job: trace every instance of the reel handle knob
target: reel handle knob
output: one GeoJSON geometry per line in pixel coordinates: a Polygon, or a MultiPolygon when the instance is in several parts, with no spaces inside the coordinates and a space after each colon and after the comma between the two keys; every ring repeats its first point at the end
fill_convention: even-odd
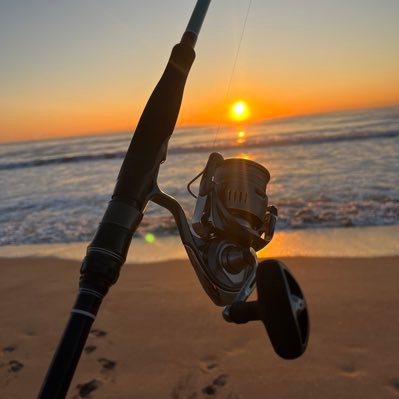
{"type": "Polygon", "coordinates": [[[258,297],[258,301],[246,302],[237,301],[224,309],[223,316],[226,321],[241,324],[260,319],[264,325],[275,352],[284,359],[294,359],[300,357],[306,349],[309,336],[309,317],[305,298],[298,284],[289,270],[283,263],[277,260],[267,260],[259,264],[256,277],[258,297]]]}
{"type": "Polygon", "coordinates": [[[238,324],[244,324],[250,321],[260,320],[259,312],[258,307],[258,301],[252,301],[248,302],[238,301],[226,307],[223,312],[223,316],[226,321],[231,322],[238,324]]]}

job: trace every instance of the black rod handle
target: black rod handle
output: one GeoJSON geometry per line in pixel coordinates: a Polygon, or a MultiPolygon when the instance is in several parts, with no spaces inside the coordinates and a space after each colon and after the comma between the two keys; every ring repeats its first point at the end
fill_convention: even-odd
{"type": "Polygon", "coordinates": [[[119,174],[113,197],[135,204],[140,210],[144,209],[149,195],[155,186],[160,164],[166,159],[167,145],[175,127],[181,104],[187,76],[195,58],[195,52],[189,44],[179,43],[173,49],[169,61],[163,74],[150,97],[139,121],[129,147],[119,174]]]}
{"type": "Polygon", "coordinates": [[[103,297],[100,293],[87,289],[81,289],[78,296],[65,330],[54,356],[38,396],[39,399],[63,399],[66,395],[85,344],[92,325],[94,321],[103,297]]]}
{"type": "Polygon", "coordinates": [[[210,2],[210,0],[198,0],[194,13],[189,25],[196,27],[196,32],[190,32],[196,37],[187,37],[174,47],[163,75],[152,93],[141,116],[120,171],[111,202],[92,242],[89,246],[87,254],[81,269],[80,294],[55,355],[39,395],[39,399],[60,399],[65,397],[94,319],[103,297],[118,278],[120,269],[125,260],[130,241],[141,220],[142,213],[157,185],[157,178],[160,164],[166,159],[167,145],[176,123],[180,109],[186,80],[195,58],[194,45],[210,2]],[[96,297],[87,301],[87,294],[96,297]],[[83,302],[85,306],[77,306],[83,302]]]}

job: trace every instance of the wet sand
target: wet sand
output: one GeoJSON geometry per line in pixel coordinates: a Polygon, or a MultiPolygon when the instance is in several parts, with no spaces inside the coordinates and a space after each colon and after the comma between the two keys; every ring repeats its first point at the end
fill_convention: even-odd
{"type": "MultiPolygon", "coordinates": [[[[125,399],[191,399],[210,398],[251,399],[360,398],[369,399],[399,398],[399,257],[371,258],[291,258],[283,259],[300,282],[308,300],[311,322],[311,335],[308,350],[301,359],[286,362],[275,355],[260,322],[243,325],[230,325],[222,320],[221,309],[214,306],[203,292],[188,261],[172,261],[141,265],[125,265],[118,283],[111,290],[104,302],[92,330],[70,389],[68,398],[125,399]]],[[[0,398],[35,398],[66,322],[77,291],[79,262],[52,258],[0,259],[2,274],[0,285],[0,398]]]]}

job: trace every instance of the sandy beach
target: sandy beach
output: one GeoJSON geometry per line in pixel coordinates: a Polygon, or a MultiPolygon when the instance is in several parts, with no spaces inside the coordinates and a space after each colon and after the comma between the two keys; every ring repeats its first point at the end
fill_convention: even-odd
{"type": "MultiPolygon", "coordinates": [[[[222,321],[220,309],[214,306],[202,291],[188,262],[177,261],[140,265],[126,264],[119,281],[112,289],[101,308],[69,391],[68,398],[171,399],[207,398],[254,399],[277,398],[363,398],[378,399],[399,397],[399,289],[399,257],[363,258],[284,258],[303,287],[309,304],[311,321],[311,336],[308,350],[301,359],[286,362],[274,354],[262,324],[230,325],[222,321]]],[[[0,398],[34,398],[37,394],[75,297],[78,277],[79,262],[54,258],[30,258],[10,259],[2,258],[0,262],[2,273],[0,311],[1,321],[0,398]]]]}

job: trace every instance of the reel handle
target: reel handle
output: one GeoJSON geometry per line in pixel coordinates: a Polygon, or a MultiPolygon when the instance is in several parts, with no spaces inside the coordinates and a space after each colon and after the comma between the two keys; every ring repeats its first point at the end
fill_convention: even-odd
{"type": "Polygon", "coordinates": [[[285,359],[294,359],[300,357],[306,349],[309,336],[309,317],[305,298],[298,284],[289,270],[280,260],[267,260],[260,263],[257,270],[256,277],[258,300],[249,302],[237,301],[226,307],[223,312],[223,316],[226,321],[241,324],[258,320],[262,321],[274,349],[279,356],[285,359]]]}
{"type": "Polygon", "coordinates": [[[261,320],[259,314],[258,301],[242,302],[244,301],[238,301],[226,307],[223,312],[223,316],[226,321],[235,323],[236,324],[244,324],[250,321],[254,321],[261,320]]]}

